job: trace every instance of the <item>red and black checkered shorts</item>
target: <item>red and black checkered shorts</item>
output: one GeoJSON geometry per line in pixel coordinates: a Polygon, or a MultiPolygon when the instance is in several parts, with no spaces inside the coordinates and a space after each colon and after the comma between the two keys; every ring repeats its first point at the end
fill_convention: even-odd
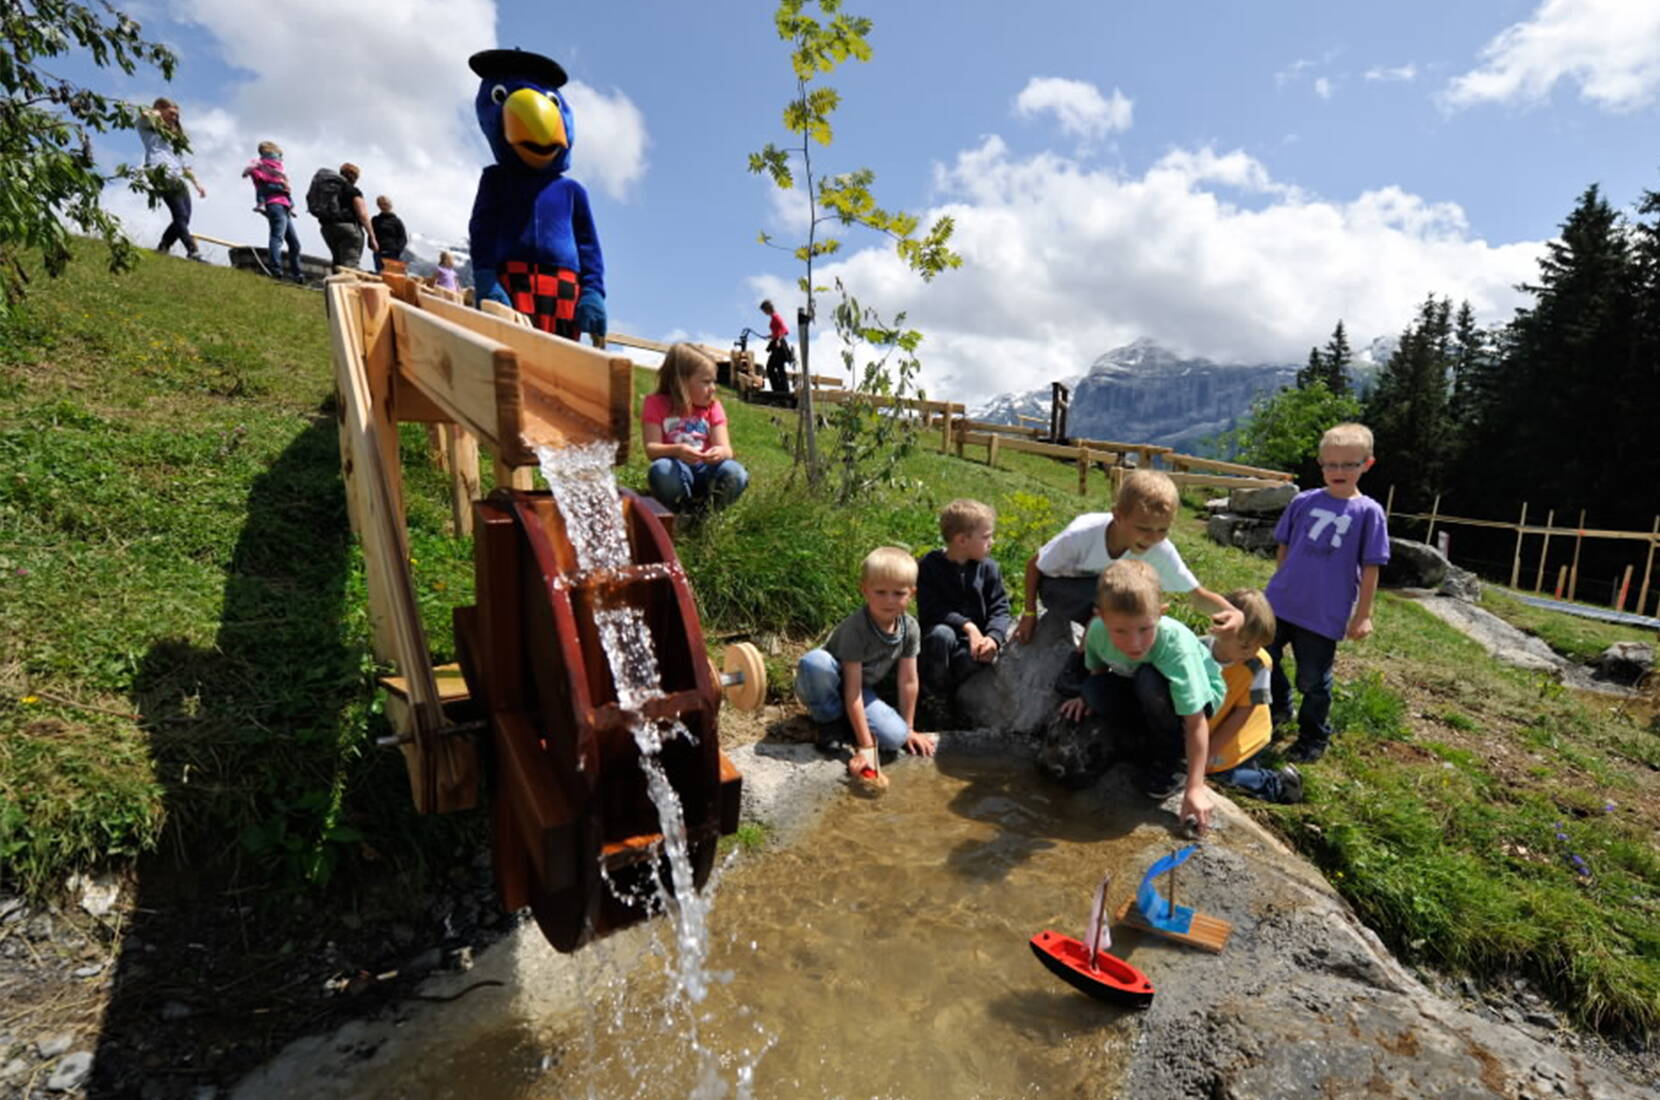
{"type": "Polygon", "coordinates": [[[575,323],[575,313],[581,291],[576,271],[560,268],[544,271],[536,265],[520,261],[507,261],[498,276],[515,309],[531,318],[533,324],[539,329],[574,340],[579,338],[575,323]]]}

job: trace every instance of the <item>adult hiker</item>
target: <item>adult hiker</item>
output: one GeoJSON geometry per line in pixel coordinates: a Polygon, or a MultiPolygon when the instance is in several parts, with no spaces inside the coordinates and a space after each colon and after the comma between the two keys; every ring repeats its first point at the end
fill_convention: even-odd
{"type": "Polygon", "coordinates": [[[329,248],[335,268],[359,266],[366,237],[371,252],[378,250],[378,243],[362,193],[355,185],[361,172],[354,163],[342,163],[338,171],[321,167],[314,175],[306,195],[307,209],[319,221],[321,234],[329,248]]]}
{"type": "Polygon", "coordinates": [[[189,260],[205,262],[189,229],[192,207],[188,184],[194,187],[199,197],[205,198],[205,190],[197,179],[182,150],[189,145],[180,122],[180,109],[173,100],[158,96],[151,108],[142,112],[137,128],[144,149],[146,174],[155,188],[154,195],[165,203],[172,218],[155,250],[167,254],[175,241],[183,243],[189,260]]]}
{"type": "Polygon", "coordinates": [[[407,230],[401,220],[393,211],[393,204],[389,197],[380,194],[375,201],[379,212],[371,220],[374,236],[378,243],[374,253],[376,272],[382,271],[386,260],[400,261],[408,242],[407,230]]]}

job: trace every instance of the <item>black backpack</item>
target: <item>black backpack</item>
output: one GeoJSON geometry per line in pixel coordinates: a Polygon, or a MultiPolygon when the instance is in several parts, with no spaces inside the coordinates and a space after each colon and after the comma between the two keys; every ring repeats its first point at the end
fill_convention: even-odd
{"type": "Polygon", "coordinates": [[[347,180],[338,172],[328,168],[319,168],[313,176],[306,195],[307,211],[322,223],[337,223],[354,221],[354,213],[348,208],[344,195],[349,185],[347,180]]]}

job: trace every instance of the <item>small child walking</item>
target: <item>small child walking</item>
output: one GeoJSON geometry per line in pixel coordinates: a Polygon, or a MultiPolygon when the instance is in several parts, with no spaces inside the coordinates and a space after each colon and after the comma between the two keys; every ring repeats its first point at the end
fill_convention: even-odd
{"type": "Polygon", "coordinates": [[[880,547],[868,554],[861,565],[860,588],[866,605],[842,620],[823,645],[804,654],[797,665],[794,692],[819,727],[818,746],[830,752],[851,738],[853,752],[847,768],[856,779],[865,768],[875,768],[877,750],[933,756],[937,738],[914,731],[915,710],[919,691],[917,660],[920,649],[920,627],[906,610],[917,581],[917,563],[910,553],[898,547],[880,547]],[[879,697],[877,688],[892,672],[897,678],[897,708],[879,697]]]}
{"type": "Polygon", "coordinates": [[[725,412],[716,394],[716,365],[710,357],[689,343],[676,343],[668,349],[658,373],[658,390],[645,398],[640,416],[646,457],[652,461],[647,476],[652,496],[677,514],[705,502],[718,509],[734,503],[748,487],[748,472],[733,456],[725,412]]]}
{"type": "Polygon", "coordinates": [[[454,291],[459,291],[459,283],[454,258],[451,252],[445,250],[440,252],[437,268],[434,274],[434,287],[454,291]]]}
{"type": "Polygon", "coordinates": [[[1299,764],[1316,762],[1329,747],[1332,669],[1339,640],[1362,640],[1372,632],[1372,609],[1381,566],[1388,562],[1390,553],[1385,513],[1377,502],[1359,491],[1360,477],[1374,464],[1372,431],[1359,423],[1344,423],[1327,430],[1320,440],[1319,457],[1325,487],[1299,493],[1281,516],[1276,531],[1278,569],[1265,590],[1277,620],[1276,634],[1268,650],[1273,660],[1272,711],[1276,726],[1291,719],[1291,685],[1280,664],[1289,645],[1296,663],[1296,685],[1303,698],[1296,714],[1300,737],[1285,755],[1299,764]]]}

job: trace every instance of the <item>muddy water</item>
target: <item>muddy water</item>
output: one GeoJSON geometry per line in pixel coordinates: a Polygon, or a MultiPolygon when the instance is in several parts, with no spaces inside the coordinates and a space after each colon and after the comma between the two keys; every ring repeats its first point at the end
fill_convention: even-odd
{"type": "Polygon", "coordinates": [[[788,848],[732,864],[718,879],[711,921],[710,990],[699,1005],[675,1000],[666,959],[669,935],[604,942],[589,949],[581,967],[589,1010],[548,1019],[520,1013],[461,1049],[377,1078],[380,1095],[683,1098],[690,1096],[914,1097],[1115,1096],[1140,1024],[1137,1016],[1079,995],[1047,973],[1032,955],[1026,941],[1046,926],[1081,936],[1094,886],[1104,868],[1114,868],[1113,902],[1133,891],[1134,860],[1151,839],[1141,807],[1109,806],[1098,792],[1072,793],[1041,786],[1028,768],[948,759],[939,766],[911,760],[892,770],[892,789],[878,800],[839,795],[813,831],[788,848]]]}

